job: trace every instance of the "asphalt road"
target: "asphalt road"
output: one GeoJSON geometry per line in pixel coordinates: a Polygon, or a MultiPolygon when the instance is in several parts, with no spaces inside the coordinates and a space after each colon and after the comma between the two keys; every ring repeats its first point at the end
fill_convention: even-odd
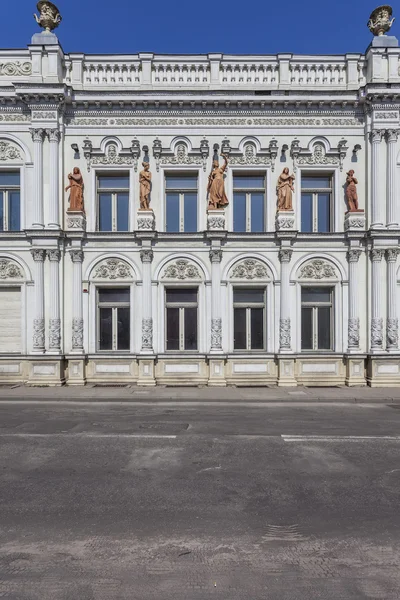
{"type": "Polygon", "coordinates": [[[0,597],[9,600],[239,600],[398,600],[400,596],[400,405],[306,404],[245,407],[136,406],[131,404],[5,403],[0,403],[0,597]]]}

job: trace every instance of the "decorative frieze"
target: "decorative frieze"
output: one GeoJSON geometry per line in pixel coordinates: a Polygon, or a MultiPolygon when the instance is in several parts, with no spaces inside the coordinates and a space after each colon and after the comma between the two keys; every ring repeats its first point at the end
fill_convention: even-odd
{"type": "Polygon", "coordinates": [[[256,279],[268,279],[269,277],[268,270],[262,262],[255,259],[246,259],[241,261],[233,267],[231,278],[251,280],[256,279]]]}
{"type": "Polygon", "coordinates": [[[45,318],[36,318],[33,322],[33,346],[34,350],[43,350],[45,346],[45,318]]]}
{"type": "Polygon", "coordinates": [[[346,140],[341,140],[338,145],[337,149],[332,149],[327,152],[325,146],[322,142],[318,142],[313,145],[311,152],[308,150],[299,149],[299,153],[293,155],[293,148],[292,153],[297,166],[312,166],[316,165],[331,166],[339,166],[341,171],[343,167],[343,161],[346,156],[348,148],[346,140]]]}
{"type": "Polygon", "coordinates": [[[374,317],[371,321],[371,346],[374,348],[382,348],[383,342],[383,319],[379,317],[374,317]]]}
{"type": "Polygon", "coordinates": [[[186,144],[180,143],[176,146],[174,154],[163,154],[160,158],[159,164],[164,165],[178,166],[179,165],[202,165],[204,171],[206,170],[207,160],[208,154],[195,154],[193,153],[189,154],[186,144]]]}
{"type": "Polygon", "coordinates": [[[132,278],[132,272],[130,266],[125,262],[119,259],[107,259],[101,264],[96,268],[94,275],[94,279],[108,279],[112,280],[121,279],[132,278]]]}
{"type": "Polygon", "coordinates": [[[360,330],[360,321],[358,317],[348,318],[348,344],[349,348],[359,348],[359,344],[360,336],[359,332],[360,330]]]}
{"type": "Polygon", "coordinates": [[[83,318],[74,317],[72,320],[72,350],[81,350],[83,347],[83,339],[84,323],[83,318]]]}
{"type": "Polygon", "coordinates": [[[3,257],[0,261],[0,280],[13,279],[23,279],[23,273],[20,266],[14,261],[3,257]]]}
{"type": "Polygon", "coordinates": [[[280,350],[290,350],[291,346],[291,318],[280,318],[279,324],[280,346],[280,350]]]}
{"type": "Polygon", "coordinates": [[[153,346],[153,318],[142,318],[142,350],[152,350],[153,346]]]}
{"type": "Polygon", "coordinates": [[[189,279],[201,279],[201,275],[198,268],[192,263],[186,259],[177,260],[166,268],[163,274],[163,278],[168,279],[176,279],[180,280],[189,279]]]}
{"type": "Polygon", "coordinates": [[[320,259],[316,259],[309,262],[301,268],[300,273],[300,279],[315,279],[317,280],[333,278],[337,278],[337,274],[335,268],[329,263],[320,259]]]}
{"type": "Polygon", "coordinates": [[[388,349],[398,349],[398,318],[387,318],[386,329],[387,345],[388,349]]]}
{"type": "Polygon", "coordinates": [[[61,341],[61,321],[60,317],[55,319],[49,319],[49,348],[55,350],[59,350],[61,341]]]}
{"type": "Polygon", "coordinates": [[[14,62],[0,62],[0,76],[14,77],[15,76],[19,77],[22,76],[30,76],[32,73],[32,63],[25,61],[26,62],[16,61],[14,62]]]}
{"type": "Polygon", "coordinates": [[[213,318],[211,321],[211,350],[222,350],[222,318],[213,318]]]}

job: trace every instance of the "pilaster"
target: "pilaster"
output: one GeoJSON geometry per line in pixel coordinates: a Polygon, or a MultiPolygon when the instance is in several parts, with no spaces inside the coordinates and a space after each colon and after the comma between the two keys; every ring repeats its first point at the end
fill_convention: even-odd
{"type": "Polygon", "coordinates": [[[50,316],[49,321],[49,352],[60,353],[61,349],[61,329],[60,306],[59,272],[59,263],[61,254],[59,249],[48,250],[47,253],[50,263],[50,286],[49,309],[50,316]]]}
{"type": "Polygon", "coordinates": [[[347,258],[349,265],[349,306],[348,329],[348,353],[359,352],[360,342],[360,322],[358,306],[358,296],[359,292],[358,287],[358,264],[361,253],[361,249],[350,249],[347,253],[347,258]]]}
{"type": "Polygon", "coordinates": [[[35,299],[33,329],[33,351],[36,353],[45,353],[45,320],[44,313],[45,309],[44,298],[44,271],[45,249],[33,248],[31,252],[35,265],[35,299]]]}
{"type": "Polygon", "coordinates": [[[396,160],[396,147],[399,131],[396,129],[391,129],[386,132],[387,148],[387,229],[399,229],[399,221],[396,208],[396,171],[397,167],[396,160]]]}
{"type": "Polygon", "coordinates": [[[386,249],[387,271],[387,319],[386,336],[387,350],[390,352],[398,352],[398,319],[396,307],[396,292],[397,288],[396,277],[396,266],[397,258],[400,252],[398,247],[386,249]]]}
{"type": "Polygon", "coordinates": [[[72,291],[72,354],[84,354],[83,339],[84,330],[83,309],[82,284],[82,265],[84,257],[84,252],[80,249],[72,249],[69,251],[73,266],[72,291]]]}
{"type": "Polygon", "coordinates": [[[30,129],[34,147],[33,152],[34,167],[33,172],[33,217],[32,228],[36,229],[40,229],[44,228],[44,218],[43,195],[43,144],[45,132],[44,128],[30,129]]]}
{"type": "Polygon", "coordinates": [[[381,176],[380,169],[380,150],[381,142],[384,131],[379,129],[374,129],[371,133],[371,155],[372,171],[371,175],[372,183],[371,206],[371,228],[375,229],[384,228],[384,218],[383,214],[384,210],[384,203],[379,194],[379,180],[381,176]]]}
{"type": "Polygon", "coordinates": [[[49,197],[48,227],[52,229],[60,229],[60,219],[59,215],[60,211],[59,194],[59,143],[61,135],[59,129],[47,129],[46,132],[48,136],[50,145],[49,170],[49,180],[50,199],[49,197]]]}
{"type": "Polygon", "coordinates": [[[143,280],[142,291],[142,336],[141,353],[148,354],[153,354],[153,326],[152,303],[152,287],[151,266],[153,259],[153,251],[150,245],[149,247],[142,247],[140,251],[140,256],[142,263],[142,276],[143,280]]]}
{"type": "Polygon", "coordinates": [[[382,260],[384,253],[384,249],[373,249],[371,252],[372,270],[371,277],[372,278],[371,291],[371,317],[370,348],[372,353],[381,353],[383,348],[383,329],[382,306],[382,260]]]}

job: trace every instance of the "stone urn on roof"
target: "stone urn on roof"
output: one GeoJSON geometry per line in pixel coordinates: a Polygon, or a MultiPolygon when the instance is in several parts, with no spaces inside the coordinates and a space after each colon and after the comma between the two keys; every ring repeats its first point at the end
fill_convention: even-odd
{"type": "Polygon", "coordinates": [[[46,33],[49,33],[53,30],[58,27],[62,19],[58,9],[53,3],[48,0],[40,0],[37,5],[37,8],[40,14],[39,17],[34,13],[34,17],[37,23],[43,28],[44,28],[46,33]]]}
{"type": "Polygon", "coordinates": [[[392,16],[392,7],[388,5],[383,5],[376,8],[371,14],[367,25],[371,32],[376,36],[382,36],[386,34],[390,29],[395,19],[392,16]]]}

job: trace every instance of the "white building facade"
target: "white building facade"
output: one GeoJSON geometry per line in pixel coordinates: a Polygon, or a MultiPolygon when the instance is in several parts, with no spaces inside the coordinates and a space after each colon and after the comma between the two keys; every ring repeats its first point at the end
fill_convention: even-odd
{"type": "Polygon", "coordinates": [[[385,386],[400,385],[400,355],[398,325],[400,306],[399,242],[400,238],[400,49],[391,36],[377,36],[365,54],[306,56],[157,55],[146,53],[130,56],[65,54],[54,33],[37,34],[25,50],[0,50],[0,382],[50,385],[123,382],[141,385],[360,385],[385,386]],[[228,155],[225,185],[229,207],[208,211],[207,184],[213,158],[228,155]],[[83,175],[85,214],[68,213],[68,175],[77,166],[83,175]],[[277,212],[277,179],[286,166],[294,176],[293,211],[277,212]],[[151,211],[139,211],[139,171],[147,160],[152,174],[151,211]],[[359,212],[348,212],[346,201],[346,173],[352,169],[358,181],[359,212]]]}

